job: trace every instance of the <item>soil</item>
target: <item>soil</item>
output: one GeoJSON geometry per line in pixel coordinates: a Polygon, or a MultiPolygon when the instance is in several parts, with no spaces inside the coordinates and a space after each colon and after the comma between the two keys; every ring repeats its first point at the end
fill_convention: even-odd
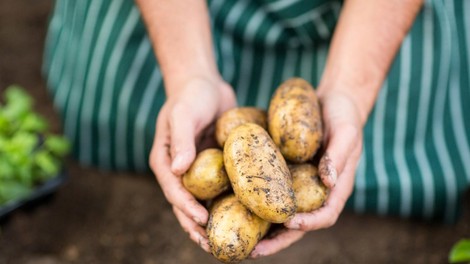
{"type": "MultiPolygon", "coordinates": [[[[149,174],[107,172],[84,167],[71,159],[66,162],[69,178],[66,184],[59,189],[57,193],[37,206],[15,212],[0,225],[0,263],[36,263],[40,264],[73,263],[219,263],[210,255],[201,250],[180,227],[153,176],[149,174]]],[[[344,212],[334,227],[309,233],[300,241],[276,255],[249,261],[245,263],[446,263],[450,248],[459,238],[470,237],[470,198],[467,194],[464,213],[455,226],[371,215],[359,215],[349,212],[344,212]]],[[[61,132],[60,120],[53,107],[40,72],[47,20],[53,4],[51,0],[24,0],[20,1],[2,0],[0,4],[0,91],[5,89],[9,84],[16,83],[25,87],[37,99],[36,109],[51,121],[53,131],[61,132]]]]}

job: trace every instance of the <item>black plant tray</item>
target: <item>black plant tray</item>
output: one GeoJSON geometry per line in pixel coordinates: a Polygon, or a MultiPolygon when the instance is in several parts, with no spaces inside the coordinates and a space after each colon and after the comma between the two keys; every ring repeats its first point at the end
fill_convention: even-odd
{"type": "Polygon", "coordinates": [[[2,220],[8,216],[12,212],[21,208],[39,204],[43,200],[54,193],[59,187],[65,183],[67,179],[67,175],[65,171],[62,171],[61,173],[45,182],[37,187],[28,197],[18,200],[11,201],[5,204],[0,206],[0,220],[2,220]]]}

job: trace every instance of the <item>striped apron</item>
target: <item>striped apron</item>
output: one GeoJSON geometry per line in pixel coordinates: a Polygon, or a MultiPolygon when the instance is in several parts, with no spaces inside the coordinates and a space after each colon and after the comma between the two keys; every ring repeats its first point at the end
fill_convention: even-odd
{"type": "MultiPolygon", "coordinates": [[[[451,222],[455,220],[460,210],[462,196],[470,181],[470,0],[431,0],[426,2],[409,33],[405,39],[378,96],[377,102],[364,129],[364,149],[357,171],[354,191],[347,204],[353,211],[441,220],[451,222]]],[[[74,154],[83,164],[94,165],[102,168],[141,171],[149,170],[147,162],[155,130],[155,121],[159,110],[165,99],[162,77],[138,9],[132,0],[57,0],[50,22],[46,44],[43,70],[56,107],[61,114],[65,133],[73,142],[74,154]]],[[[217,64],[224,79],[235,88],[239,105],[254,105],[266,108],[273,90],[284,80],[293,76],[299,76],[314,84],[318,84],[322,74],[331,37],[341,9],[341,1],[283,0],[213,0],[208,2],[211,18],[217,64]]]]}

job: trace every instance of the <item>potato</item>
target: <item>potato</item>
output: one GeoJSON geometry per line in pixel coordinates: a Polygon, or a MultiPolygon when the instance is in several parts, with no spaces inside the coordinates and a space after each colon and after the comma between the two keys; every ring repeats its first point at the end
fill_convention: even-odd
{"type": "Polygon", "coordinates": [[[214,198],[226,190],[230,187],[230,183],[224,167],[223,158],[223,152],[218,149],[206,149],[198,154],[195,160],[188,170],[183,176],[182,181],[185,188],[197,198],[201,200],[208,200],[214,198]]]}
{"type": "Polygon", "coordinates": [[[247,123],[237,127],[231,131],[224,147],[224,161],[225,167],[235,194],[240,201],[244,205],[257,215],[267,221],[274,223],[282,223],[290,219],[296,213],[296,206],[294,193],[292,187],[292,181],[290,173],[285,161],[280,152],[266,131],[258,125],[251,123],[247,123]]]}
{"type": "Polygon", "coordinates": [[[216,127],[215,134],[219,146],[223,147],[226,140],[231,130],[242,124],[247,123],[255,123],[261,126],[265,129],[267,128],[267,116],[266,111],[258,108],[252,107],[240,107],[238,108],[234,108],[223,113],[219,118],[216,123],[216,127]]]}
{"type": "Polygon", "coordinates": [[[311,85],[305,80],[298,78],[293,78],[284,82],[278,87],[271,100],[268,111],[268,129],[271,136],[285,158],[290,161],[296,163],[302,163],[312,158],[317,151],[321,144],[323,136],[321,114],[318,99],[311,85]]]}
{"type": "Polygon", "coordinates": [[[212,254],[218,259],[224,262],[238,262],[248,257],[258,242],[266,233],[270,227],[270,223],[260,218],[251,212],[242,204],[238,200],[232,193],[216,201],[212,207],[207,227],[206,229],[212,254]]]}
{"type": "Polygon", "coordinates": [[[297,206],[297,212],[310,212],[319,208],[323,205],[327,197],[328,193],[328,189],[322,182],[320,178],[318,173],[318,169],[314,166],[310,164],[299,164],[289,166],[290,170],[293,180],[293,187],[296,198],[297,206]]]}

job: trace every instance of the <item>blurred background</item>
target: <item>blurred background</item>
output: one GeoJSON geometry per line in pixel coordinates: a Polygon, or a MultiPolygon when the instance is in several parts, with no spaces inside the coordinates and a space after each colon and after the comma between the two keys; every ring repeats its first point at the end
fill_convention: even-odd
{"type": "MultiPolygon", "coordinates": [[[[53,196],[37,205],[16,211],[0,223],[0,263],[161,263],[219,263],[190,240],[179,225],[152,174],[140,174],[105,172],[80,166],[70,158],[66,163],[69,179],[53,196]]],[[[357,215],[345,211],[335,226],[327,230],[311,232],[291,247],[273,256],[247,261],[245,263],[447,263],[447,256],[453,244],[461,238],[470,236],[470,198],[467,194],[463,214],[456,225],[451,225],[368,215],[357,215]]],[[[14,83],[23,86],[36,100],[35,110],[47,118],[53,132],[61,133],[60,119],[54,110],[41,75],[41,60],[48,16],[53,4],[52,0],[0,0],[0,91],[4,91],[7,86],[14,83]]]]}

